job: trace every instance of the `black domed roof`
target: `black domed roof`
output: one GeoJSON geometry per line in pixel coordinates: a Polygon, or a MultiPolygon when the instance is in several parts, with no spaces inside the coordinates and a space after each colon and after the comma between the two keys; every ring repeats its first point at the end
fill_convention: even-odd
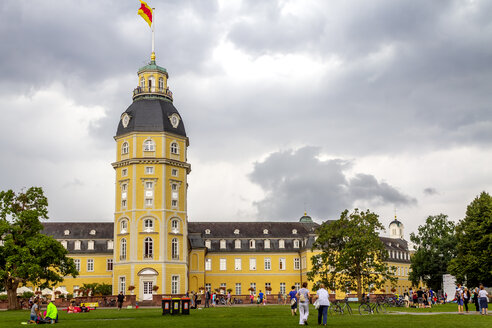
{"type": "Polygon", "coordinates": [[[157,99],[136,99],[125,112],[131,117],[126,128],[123,125],[121,119],[120,121],[117,130],[116,136],[118,136],[133,132],[169,132],[186,137],[186,134],[183,122],[178,112],[171,102],[167,100],[157,99]],[[174,113],[178,114],[180,118],[179,123],[175,129],[168,118],[174,113]]]}

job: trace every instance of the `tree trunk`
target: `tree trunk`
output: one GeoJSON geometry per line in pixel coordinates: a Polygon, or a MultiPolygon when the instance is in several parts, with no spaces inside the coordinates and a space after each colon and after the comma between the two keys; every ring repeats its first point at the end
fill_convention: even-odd
{"type": "Polygon", "coordinates": [[[20,309],[20,305],[18,301],[17,300],[17,290],[19,283],[15,283],[14,284],[10,284],[8,285],[12,285],[7,287],[8,305],[8,310],[15,310],[20,309]]]}
{"type": "Polygon", "coordinates": [[[361,277],[360,275],[359,275],[357,275],[357,297],[359,300],[359,302],[362,302],[362,289],[361,282],[362,284],[361,277]]]}

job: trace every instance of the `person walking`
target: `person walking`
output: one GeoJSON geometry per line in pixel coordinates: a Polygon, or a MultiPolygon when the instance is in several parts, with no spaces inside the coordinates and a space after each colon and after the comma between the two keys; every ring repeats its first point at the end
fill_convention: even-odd
{"type": "Polygon", "coordinates": [[[205,303],[204,308],[209,308],[210,296],[210,292],[207,290],[206,289],[205,296],[205,303]]]}
{"type": "Polygon", "coordinates": [[[297,296],[297,292],[294,285],[293,287],[292,285],[291,290],[289,293],[291,305],[291,310],[292,316],[296,316],[297,314],[297,307],[298,303],[297,296]]]}
{"type": "Polygon", "coordinates": [[[480,313],[479,298],[478,296],[479,290],[477,286],[474,290],[473,295],[473,301],[476,309],[477,310],[475,311],[480,313]]]}
{"type": "Polygon", "coordinates": [[[299,311],[300,315],[299,322],[300,325],[308,325],[308,322],[307,322],[309,314],[309,296],[310,292],[307,288],[307,282],[302,283],[302,288],[298,291],[297,296],[296,294],[299,304],[299,311]]]}
{"type": "Polygon", "coordinates": [[[480,285],[480,291],[478,292],[479,302],[482,316],[483,315],[487,315],[488,305],[488,293],[484,288],[483,284],[480,285]]]}
{"type": "Polygon", "coordinates": [[[121,310],[122,309],[122,305],[124,301],[125,297],[126,296],[124,296],[122,291],[121,290],[117,297],[117,300],[118,310],[121,310]]]}
{"type": "Polygon", "coordinates": [[[322,283],[320,284],[320,288],[316,293],[316,298],[317,300],[319,305],[318,310],[318,325],[324,324],[322,325],[326,326],[327,324],[327,317],[328,307],[330,306],[329,297],[328,291],[325,289],[325,285],[322,283]]]}
{"type": "Polygon", "coordinates": [[[257,306],[259,306],[263,304],[264,293],[263,295],[262,290],[260,290],[258,296],[257,302],[257,306]]]}
{"type": "Polygon", "coordinates": [[[456,301],[458,305],[458,313],[463,313],[463,291],[460,284],[459,283],[456,289],[455,295],[456,301]]]}

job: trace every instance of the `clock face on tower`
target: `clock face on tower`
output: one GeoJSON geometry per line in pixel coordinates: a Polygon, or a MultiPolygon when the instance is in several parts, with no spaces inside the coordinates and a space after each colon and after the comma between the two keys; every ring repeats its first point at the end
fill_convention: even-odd
{"type": "Polygon", "coordinates": [[[170,116],[169,115],[169,119],[171,123],[171,125],[175,128],[177,128],[179,124],[180,120],[180,118],[178,114],[175,113],[170,116]]]}
{"type": "Polygon", "coordinates": [[[124,128],[127,128],[128,125],[131,117],[126,113],[124,113],[121,118],[122,124],[124,128]]]}

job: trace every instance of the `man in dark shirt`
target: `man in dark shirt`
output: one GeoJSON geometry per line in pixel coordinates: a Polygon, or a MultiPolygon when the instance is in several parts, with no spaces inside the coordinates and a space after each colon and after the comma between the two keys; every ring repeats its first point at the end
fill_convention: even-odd
{"type": "Polygon", "coordinates": [[[423,293],[421,286],[417,292],[417,296],[418,300],[419,308],[423,308],[424,306],[423,297],[424,291],[423,293]]]}
{"type": "Polygon", "coordinates": [[[118,310],[121,310],[122,306],[125,296],[124,297],[123,292],[120,292],[118,296],[117,295],[118,310]]]}

